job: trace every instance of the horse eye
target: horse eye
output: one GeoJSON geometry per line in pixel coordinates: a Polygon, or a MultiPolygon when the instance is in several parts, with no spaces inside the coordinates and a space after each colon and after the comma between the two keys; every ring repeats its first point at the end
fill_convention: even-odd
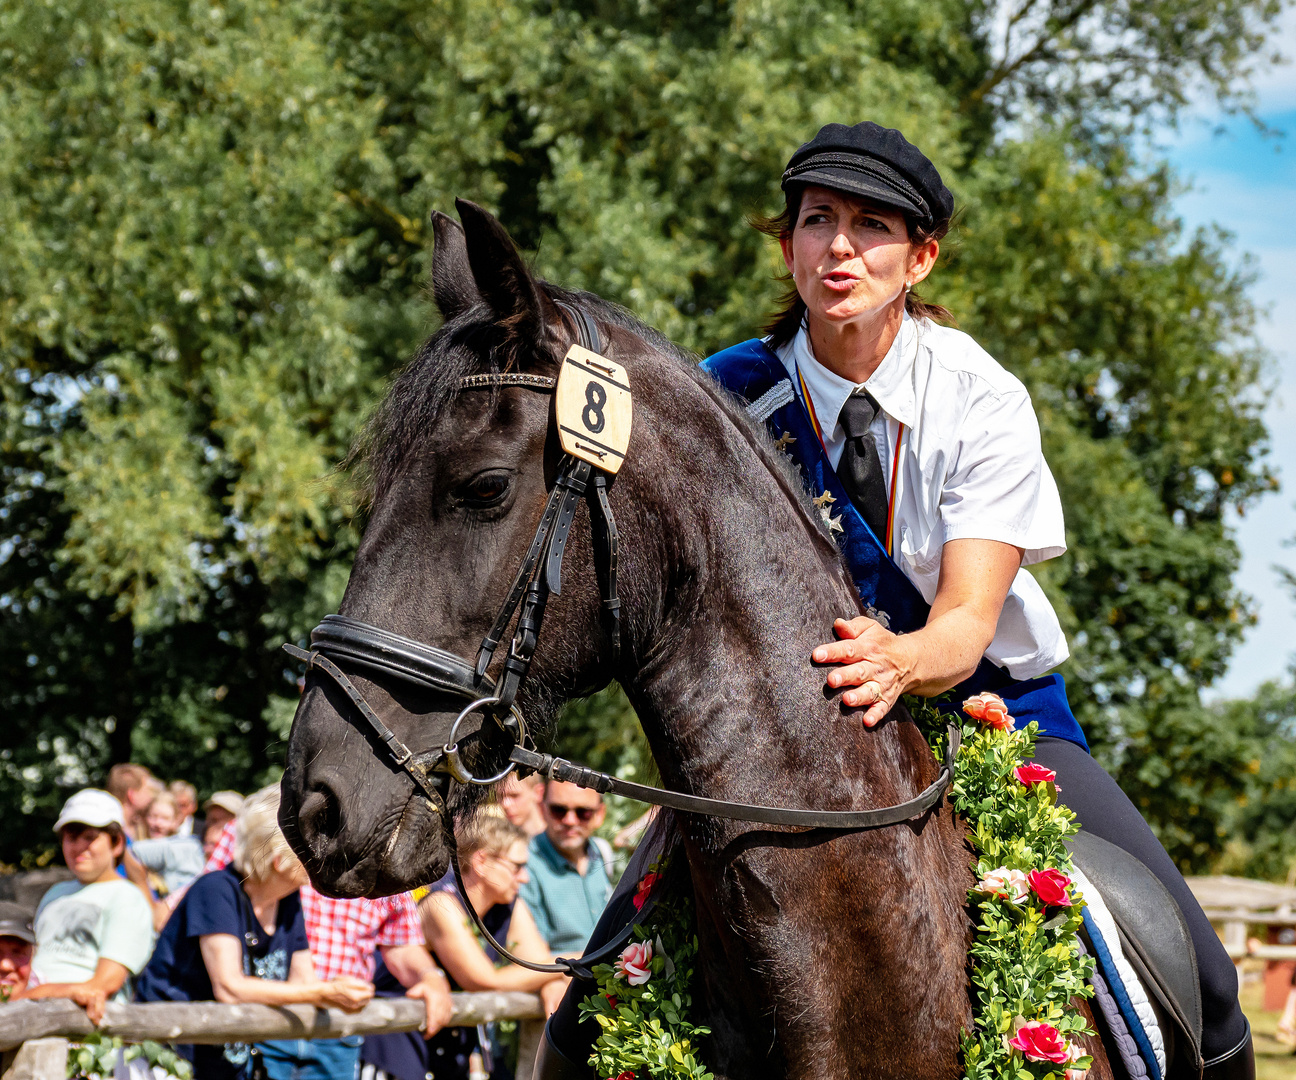
{"type": "Polygon", "coordinates": [[[509,480],[508,475],[499,471],[477,475],[461,487],[461,498],[467,504],[478,509],[488,508],[499,504],[508,492],[509,480]]]}

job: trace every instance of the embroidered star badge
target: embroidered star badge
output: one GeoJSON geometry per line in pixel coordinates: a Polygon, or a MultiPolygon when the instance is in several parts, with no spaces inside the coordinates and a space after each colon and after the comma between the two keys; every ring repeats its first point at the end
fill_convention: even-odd
{"type": "Polygon", "coordinates": [[[889,629],[889,625],[890,619],[888,614],[869,605],[865,605],[865,615],[879,623],[883,629],[889,629]]]}
{"type": "Polygon", "coordinates": [[[783,431],[781,437],[775,441],[775,447],[780,451],[785,451],[790,444],[794,443],[798,440],[787,431],[783,431]]]}
{"type": "Polygon", "coordinates": [[[832,504],[837,500],[828,491],[823,491],[820,496],[816,497],[812,500],[814,504],[817,508],[824,509],[832,504]]]}

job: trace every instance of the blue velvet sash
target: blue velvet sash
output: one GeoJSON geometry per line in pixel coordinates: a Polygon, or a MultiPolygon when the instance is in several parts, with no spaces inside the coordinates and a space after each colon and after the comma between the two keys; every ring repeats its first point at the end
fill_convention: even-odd
{"type": "MultiPolygon", "coordinates": [[[[831,465],[811,421],[781,361],[761,339],[752,339],[713,355],[700,365],[715,381],[750,403],[770,394],[783,402],[765,419],[770,436],[781,441],[785,452],[796,463],[813,496],[828,494],[834,500],[826,506],[830,530],[839,545],[867,613],[896,633],[910,632],[925,625],[930,608],[853,505],[831,465]]],[[[1055,674],[1024,681],[1014,680],[1007,671],[984,658],[974,675],[955,689],[957,699],[989,690],[1001,696],[1020,725],[1035,719],[1042,734],[1062,738],[1089,749],[1083,733],[1068,704],[1063,679],[1055,674]]],[[[958,703],[941,708],[957,712],[958,703]]]]}

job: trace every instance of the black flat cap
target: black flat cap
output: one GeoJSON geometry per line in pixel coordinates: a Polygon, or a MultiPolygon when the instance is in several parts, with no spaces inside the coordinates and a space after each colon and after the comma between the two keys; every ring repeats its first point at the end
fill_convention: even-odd
{"type": "Polygon", "coordinates": [[[16,903],[6,902],[0,902],[0,937],[9,936],[18,938],[30,944],[35,944],[36,939],[32,927],[32,919],[29,911],[16,903]]]}
{"type": "Polygon", "coordinates": [[[794,153],[781,179],[784,192],[792,185],[817,185],[859,196],[902,211],[927,230],[949,221],[954,209],[953,197],[930,160],[897,131],[867,121],[852,126],[828,124],[794,153]]]}

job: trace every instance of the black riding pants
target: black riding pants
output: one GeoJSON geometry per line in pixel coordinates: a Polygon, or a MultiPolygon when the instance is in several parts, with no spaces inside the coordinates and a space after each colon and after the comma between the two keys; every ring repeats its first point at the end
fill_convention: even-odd
{"type": "Polygon", "coordinates": [[[1207,1062],[1236,1048],[1246,1035],[1246,1023],[1238,1001],[1238,982],[1235,966],[1177,868],[1131,801],[1099,764],[1082,747],[1061,738],[1039,737],[1034,760],[1057,772],[1060,801],[1074,811],[1083,829],[1118,846],[1139,860],[1164,884],[1181,909],[1193,940],[1200,976],[1203,1018],[1202,1053],[1207,1062]]]}

